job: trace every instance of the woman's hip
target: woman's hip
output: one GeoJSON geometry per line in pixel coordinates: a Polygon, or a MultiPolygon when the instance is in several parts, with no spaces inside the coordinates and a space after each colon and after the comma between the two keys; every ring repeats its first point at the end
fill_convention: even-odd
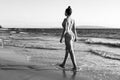
{"type": "Polygon", "coordinates": [[[73,40],[74,38],[74,34],[72,33],[65,33],[65,37],[64,35],[66,41],[73,40]]]}

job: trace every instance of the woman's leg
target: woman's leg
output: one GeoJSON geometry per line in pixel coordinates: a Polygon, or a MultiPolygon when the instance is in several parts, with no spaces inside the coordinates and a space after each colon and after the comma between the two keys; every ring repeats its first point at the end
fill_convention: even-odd
{"type": "Polygon", "coordinates": [[[58,65],[64,68],[66,61],[68,57],[68,50],[66,48],[66,51],[64,59],[62,63],[63,64],[58,65]]]}
{"type": "Polygon", "coordinates": [[[63,61],[62,64],[58,65],[63,68],[64,68],[65,64],[67,60],[69,51],[69,47],[68,44],[69,44],[66,38],[65,37],[65,42],[66,50],[65,48],[66,53],[65,51],[65,56],[63,61]]]}
{"type": "Polygon", "coordinates": [[[75,69],[76,69],[76,60],[74,54],[73,45],[73,41],[71,39],[70,43],[70,47],[69,51],[72,62],[74,67],[72,68],[75,69]]]}

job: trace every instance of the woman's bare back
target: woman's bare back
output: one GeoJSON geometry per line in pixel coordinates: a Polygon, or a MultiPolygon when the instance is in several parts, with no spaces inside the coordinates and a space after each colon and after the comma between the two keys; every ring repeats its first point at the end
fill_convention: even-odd
{"type": "Polygon", "coordinates": [[[70,41],[68,40],[73,40],[74,38],[74,34],[72,30],[74,29],[72,29],[74,24],[74,20],[70,18],[65,18],[62,25],[63,25],[64,29],[65,29],[65,33],[64,34],[65,40],[70,41]]]}

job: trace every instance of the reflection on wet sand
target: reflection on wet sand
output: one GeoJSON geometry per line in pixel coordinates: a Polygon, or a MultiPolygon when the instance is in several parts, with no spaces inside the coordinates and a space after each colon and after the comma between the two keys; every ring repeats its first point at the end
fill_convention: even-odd
{"type": "Polygon", "coordinates": [[[64,80],[75,80],[75,79],[77,72],[76,71],[72,71],[72,76],[71,74],[70,78],[68,77],[65,70],[63,70],[63,76],[64,80]]]}

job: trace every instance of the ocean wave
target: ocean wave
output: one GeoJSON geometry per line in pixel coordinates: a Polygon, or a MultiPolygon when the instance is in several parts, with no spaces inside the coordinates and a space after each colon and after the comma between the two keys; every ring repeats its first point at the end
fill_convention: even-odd
{"type": "Polygon", "coordinates": [[[115,47],[120,47],[120,40],[108,39],[96,38],[91,38],[89,39],[85,39],[84,42],[88,44],[92,44],[105,45],[115,47]]]}
{"type": "Polygon", "coordinates": [[[92,49],[88,52],[94,53],[92,54],[98,55],[102,57],[114,60],[120,60],[120,55],[118,54],[112,53],[114,52],[109,52],[100,50],[96,50],[92,49]]]}
{"type": "MultiPolygon", "coordinates": [[[[63,49],[58,46],[50,44],[46,44],[46,46],[44,41],[39,42],[39,41],[28,42],[16,40],[11,40],[13,41],[10,40],[6,40],[8,41],[4,41],[4,45],[7,46],[19,47],[24,48],[38,49],[51,50],[58,50],[63,49]]],[[[1,44],[0,43],[0,45],[1,45],[1,44]]]]}

